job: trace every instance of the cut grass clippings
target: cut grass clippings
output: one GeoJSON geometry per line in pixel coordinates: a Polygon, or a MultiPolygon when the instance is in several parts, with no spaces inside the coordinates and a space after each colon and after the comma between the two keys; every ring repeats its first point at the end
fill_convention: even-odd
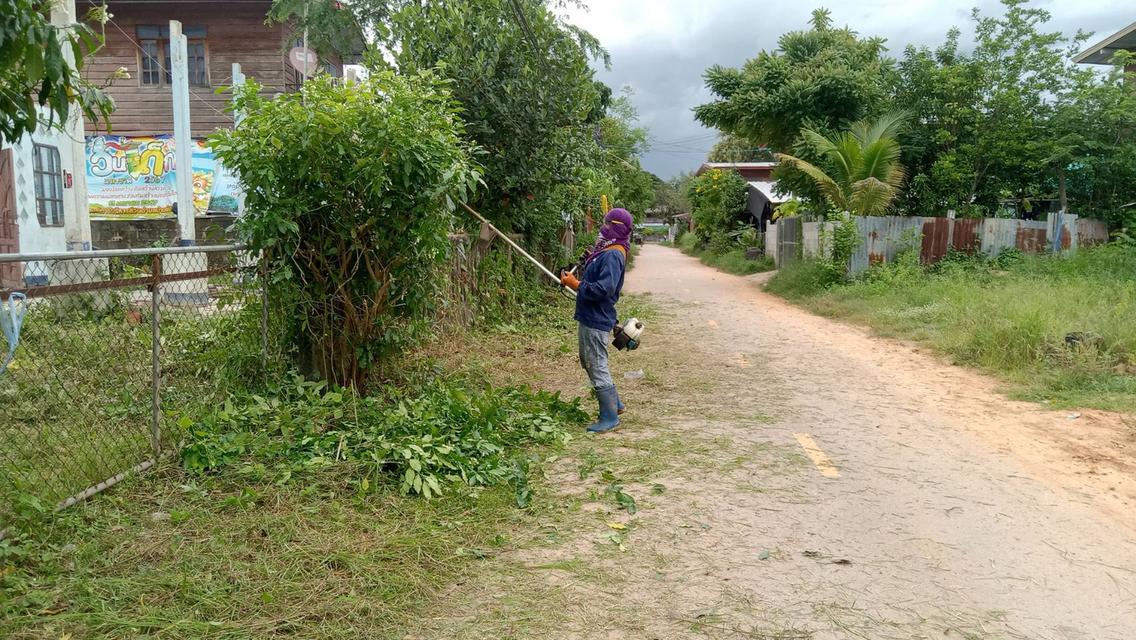
{"type": "Polygon", "coordinates": [[[0,636],[7,638],[255,638],[284,635],[307,638],[401,638],[436,594],[475,569],[476,564],[510,542],[500,532],[526,513],[514,508],[512,491],[502,486],[474,496],[453,496],[437,500],[407,499],[390,490],[359,497],[344,489],[345,481],[329,470],[285,486],[244,484],[233,478],[212,478],[190,483],[180,470],[168,469],[134,481],[126,488],[87,502],[60,515],[24,552],[34,554],[25,571],[6,574],[0,613],[0,636]]]}
{"type": "MultiPolygon", "coordinates": [[[[534,444],[524,453],[533,483],[531,505],[518,509],[518,487],[511,482],[465,491],[449,491],[432,499],[402,496],[397,479],[361,487],[358,464],[326,456],[306,470],[255,457],[208,473],[187,471],[168,458],[154,472],[133,478],[44,522],[30,533],[16,531],[0,544],[0,638],[257,638],[284,635],[307,638],[403,638],[422,629],[427,620],[444,620],[451,607],[446,595],[467,582],[484,584],[486,564],[494,564],[493,579],[515,584],[537,578],[496,559],[518,548],[564,540],[546,527],[565,506],[544,493],[543,468],[563,446],[534,444]]],[[[442,371],[476,386],[526,384],[579,395],[587,379],[578,368],[570,301],[554,297],[555,305],[538,307],[508,323],[445,336],[405,363],[412,379],[442,371]]],[[[536,584],[524,590],[525,628],[540,629],[566,606],[554,591],[536,584]]],[[[506,599],[490,617],[516,631],[520,612],[506,599]]],[[[621,308],[642,318],[653,318],[651,309],[630,298],[621,308]]]]}
{"type": "Polygon", "coordinates": [[[882,335],[919,341],[950,357],[957,364],[975,367],[1006,380],[1011,396],[1063,408],[1091,408],[1136,413],[1136,261],[1136,248],[1113,245],[1083,250],[1068,257],[1028,256],[1012,253],[993,260],[954,256],[930,268],[921,267],[911,255],[892,264],[875,267],[851,284],[831,284],[821,264],[800,262],[780,271],[766,288],[819,314],[868,325],[882,335]]]}

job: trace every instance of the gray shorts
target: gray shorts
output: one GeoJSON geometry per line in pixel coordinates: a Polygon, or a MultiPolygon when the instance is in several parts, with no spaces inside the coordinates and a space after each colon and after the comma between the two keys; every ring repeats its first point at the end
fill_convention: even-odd
{"type": "Polygon", "coordinates": [[[611,342],[611,332],[593,329],[579,322],[578,327],[578,348],[580,363],[587,373],[591,383],[595,389],[602,389],[614,386],[608,363],[608,354],[607,347],[611,342]]]}

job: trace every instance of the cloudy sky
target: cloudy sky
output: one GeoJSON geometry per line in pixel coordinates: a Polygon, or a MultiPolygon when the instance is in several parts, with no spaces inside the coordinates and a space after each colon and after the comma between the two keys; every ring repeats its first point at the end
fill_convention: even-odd
{"type": "MultiPolygon", "coordinates": [[[[779,34],[805,26],[815,6],[829,7],[836,25],[847,25],[861,34],[885,37],[892,55],[900,55],[907,44],[937,46],[951,25],[962,27],[964,42],[970,34],[970,9],[976,5],[986,14],[1000,13],[998,0],[805,0],[591,0],[589,10],[568,10],[568,19],[594,33],[612,55],[612,70],[599,70],[598,77],[612,87],[632,86],[641,124],[650,130],[652,145],[644,160],[645,168],[664,178],[698,167],[717,137],[713,131],[703,128],[694,119],[690,109],[711,99],[700,78],[705,69],[715,64],[738,66],[761,50],[774,50],[779,34]]],[[[1034,0],[1034,4],[1053,13],[1052,28],[1070,34],[1080,29],[1095,32],[1092,43],[1136,20],[1136,4],[1131,0],[1034,0]]]]}

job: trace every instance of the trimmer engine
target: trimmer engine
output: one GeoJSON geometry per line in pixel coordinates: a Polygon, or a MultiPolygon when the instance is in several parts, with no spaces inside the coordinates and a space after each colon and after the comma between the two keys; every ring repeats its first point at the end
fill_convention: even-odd
{"type": "Polygon", "coordinates": [[[640,338],[644,328],[644,323],[636,318],[632,318],[622,324],[615,327],[613,344],[619,350],[635,350],[640,344],[640,338]]]}

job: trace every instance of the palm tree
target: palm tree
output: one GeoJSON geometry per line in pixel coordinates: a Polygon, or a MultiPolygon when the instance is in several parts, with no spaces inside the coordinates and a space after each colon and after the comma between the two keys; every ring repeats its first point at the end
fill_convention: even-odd
{"type": "Polygon", "coordinates": [[[824,196],[835,210],[855,215],[872,216],[884,215],[891,207],[907,174],[898,162],[901,149],[897,137],[907,118],[904,113],[893,113],[882,116],[874,122],[862,121],[853,124],[848,131],[842,132],[830,138],[810,129],[802,130],[802,137],[828,159],[834,170],[831,176],[816,165],[788,154],[775,154],[778,160],[801,171],[813,179],[824,196]]]}

